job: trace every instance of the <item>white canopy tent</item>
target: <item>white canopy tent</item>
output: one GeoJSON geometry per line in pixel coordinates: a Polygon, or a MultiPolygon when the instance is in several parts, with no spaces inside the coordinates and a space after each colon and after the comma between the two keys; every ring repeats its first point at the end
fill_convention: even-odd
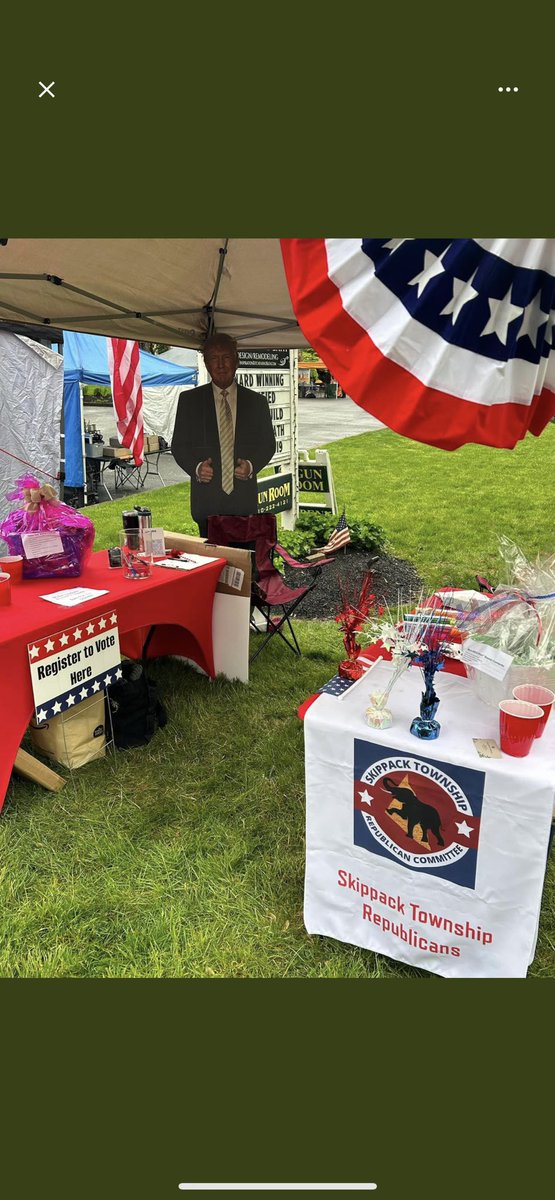
{"type": "MultiPolygon", "coordinates": [[[[173,385],[152,387],[143,385],[143,417],[145,432],[149,434],[161,434],[169,444],[172,438],[178,401],[181,393],[194,385],[173,385]]],[[[173,346],[158,357],[179,366],[188,367],[198,371],[198,361],[201,357],[196,350],[173,346]]]]}
{"type": "Polygon", "coordinates": [[[293,312],[278,239],[174,238],[114,239],[9,239],[0,248],[0,319],[27,321],[39,326],[51,324],[64,329],[200,348],[212,328],[234,335],[241,348],[283,347],[293,349],[308,345],[293,312]]]}
{"type": "Polygon", "coordinates": [[[0,428],[2,432],[2,451],[0,455],[0,519],[4,518],[13,506],[6,498],[6,493],[12,490],[16,479],[23,474],[38,474],[42,482],[52,482],[54,486],[60,467],[60,425],[63,397],[63,360],[62,356],[28,338],[0,331],[0,428]]]}

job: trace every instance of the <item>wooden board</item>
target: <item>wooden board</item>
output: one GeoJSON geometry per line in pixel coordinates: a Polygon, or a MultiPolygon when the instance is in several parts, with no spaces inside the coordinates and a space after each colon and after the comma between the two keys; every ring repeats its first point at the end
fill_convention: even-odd
{"type": "Polygon", "coordinates": [[[48,790],[57,791],[67,782],[54,771],[26,751],[19,748],[14,765],[14,770],[22,776],[39,784],[48,790]]]}

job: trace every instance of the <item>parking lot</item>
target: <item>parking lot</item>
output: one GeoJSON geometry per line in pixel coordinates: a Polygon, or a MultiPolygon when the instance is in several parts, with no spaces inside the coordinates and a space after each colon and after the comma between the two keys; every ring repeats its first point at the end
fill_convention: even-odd
{"type": "MultiPolygon", "coordinates": [[[[342,438],[380,429],[384,426],[347,397],[342,399],[304,399],[299,401],[299,449],[313,449],[342,438]]],[[[112,406],[87,406],[83,409],[85,421],[99,429],[106,443],[116,435],[116,423],[112,406]]],[[[160,455],[159,469],[165,485],[181,483],[187,477],[176,463],[170,452],[160,455]]],[[[163,485],[156,474],[150,474],[145,478],[144,491],[153,490],[163,485]]],[[[98,498],[102,501],[108,498],[101,487],[98,498]]],[[[108,478],[109,489],[113,492],[111,483],[108,478]]]]}

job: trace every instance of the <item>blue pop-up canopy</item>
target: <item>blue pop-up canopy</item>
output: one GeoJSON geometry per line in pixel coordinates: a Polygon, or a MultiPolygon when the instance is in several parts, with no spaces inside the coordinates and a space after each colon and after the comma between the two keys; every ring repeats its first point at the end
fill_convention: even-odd
{"type": "MultiPolygon", "coordinates": [[[[64,365],[64,419],[66,468],[65,473],[65,484],[69,487],[82,487],[84,483],[82,448],[81,413],[79,384],[95,384],[110,387],[111,383],[108,366],[107,337],[65,331],[63,349],[64,365]]],[[[191,367],[178,365],[142,350],[140,355],[141,382],[144,387],[157,387],[183,385],[194,386],[197,381],[197,370],[191,367]]]]}

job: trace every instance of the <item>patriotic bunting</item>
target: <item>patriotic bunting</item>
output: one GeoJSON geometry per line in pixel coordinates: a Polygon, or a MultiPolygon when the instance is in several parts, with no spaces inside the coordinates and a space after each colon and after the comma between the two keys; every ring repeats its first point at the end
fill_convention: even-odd
{"type": "Polygon", "coordinates": [[[330,239],[282,239],[282,252],[294,311],[306,337],[350,398],[394,431],[418,441],[450,450],[470,442],[511,449],[528,431],[538,436],[555,413],[555,358],[553,349],[555,316],[555,239],[490,239],[334,238],[330,239]]]}

